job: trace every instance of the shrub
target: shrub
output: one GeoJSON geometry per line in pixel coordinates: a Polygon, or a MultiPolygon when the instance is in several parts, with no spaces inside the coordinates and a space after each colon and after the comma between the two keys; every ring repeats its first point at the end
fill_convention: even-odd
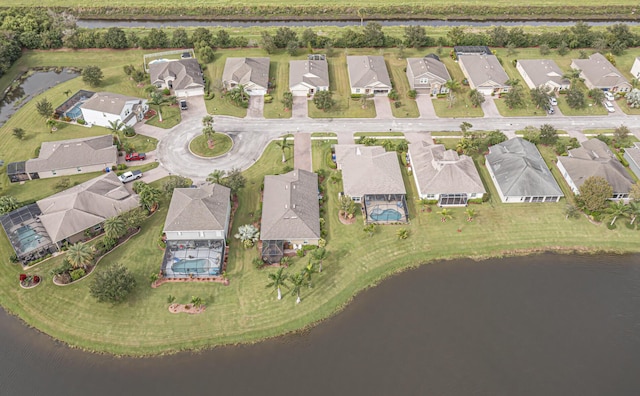
{"type": "Polygon", "coordinates": [[[90,294],[100,302],[108,302],[115,303],[122,302],[136,286],[136,281],[134,277],[127,268],[119,264],[116,264],[103,271],[97,273],[89,288],[90,294]]]}
{"type": "Polygon", "coordinates": [[[402,105],[403,104],[399,101],[395,101],[394,104],[395,108],[400,108],[402,105]]]}
{"type": "Polygon", "coordinates": [[[394,89],[393,89],[389,92],[388,97],[390,99],[395,101],[399,99],[399,95],[397,91],[394,89]]]}
{"type": "Polygon", "coordinates": [[[77,269],[70,272],[71,280],[74,281],[78,280],[85,276],[86,275],[85,270],[80,268],[81,269],[77,269]]]}
{"type": "Polygon", "coordinates": [[[75,121],[80,125],[85,125],[86,123],[86,121],[84,119],[80,118],[75,121]]]}
{"type": "Polygon", "coordinates": [[[127,165],[122,163],[117,165],[117,170],[123,170],[127,169],[127,165]]]}
{"type": "Polygon", "coordinates": [[[33,282],[35,283],[39,283],[40,281],[40,277],[38,275],[34,275],[33,278],[33,282]]]}
{"type": "Polygon", "coordinates": [[[27,275],[25,274],[20,274],[19,277],[20,282],[24,281],[27,277],[27,275]]]}
{"type": "Polygon", "coordinates": [[[351,94],[351,98],[354,99],[360,99],[362,96],[362,94],[351,94]]]}
{"type": "Polygon", "coordinates": [[[415,90],[409,90],[407,96],[411,99],[416,99],[417,95],[417,91],[415,90]]]}
{"type": "Polygon", "coordinates": [[[264,103],[272,103],[273,101],[273,96],[269,95],[265,95],[264,98],[264,103]]]}
{"type": "Polygon", "coordinates": [[[170,90],[169,88],[165,88],[162,90],[162,94],[166,96],[170,95],[170,90]]]}
{"type": "Polygon", "coordinates": [[[304,257],[305,253],[304,254],[304,250],[300,249],[301,250],[297,250],[296,253],[297,257],[304,257]]]}

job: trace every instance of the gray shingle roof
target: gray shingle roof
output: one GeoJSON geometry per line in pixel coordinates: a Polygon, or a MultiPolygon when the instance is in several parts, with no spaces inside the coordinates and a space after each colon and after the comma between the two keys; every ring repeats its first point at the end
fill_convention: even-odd
{"type": "Polygon", "coordinates": [[[201,68],[197,60],[193,58],[186,59],[174,60],[163,62],[156,62],[149,65],[150,80],[152,84],[159,82],[163,82],[165,78],[171,76],[175,78],[172,84],[173,89],[182,89],[194,87],[204,87],[204,80],[202,76],[201,68]]]}
{"type": "Polygon", "coordinates": [[[290,61],[289,82],[289,88],[291,88],[298,84],[303,83],[307,84],[313,87],[322,87],[329,86],[328,64],[326,60],[296,60],[290,61]]]}
{"type": "Polygon", "coordinates": [[[405,188],[396,152],[386,152],[384,148],[379,146],[367,146],[355,144],[351,145],[335,145],[336,161],[342,171],[344,193],[352,197],[361,197],[365,195],[382,194],[406,194],[405,188]]]}
{"type": "Polygon", "coordinates": [[[594,53],[587,59],[572,59],[572,66],[574,66],[581,70],[584,77],[593,87],[606,88],[613,87],[625,83],[629,84],[627,80],[617,68],[611,64],[601,53],[594,53]]]}
{"type": "Polygon", "coordinates": [[[495,55],[487,55],[477,54],[475,55],[460,55],[458,58],[459,63],[463,65],[468,75],[467,76],[471,83],[476,87],[484,85],[488,82],[492,82],[501,85],[505,85],[509,78],[495,55]]]}
{"type": "Polygon", "coordinates": [[[569,150],[569,156],[561,156],[557,158],[571,178],[575,185],[579,188],[587,178],[594,176],[603,177],[613,188],[614,194],[628,193],[634,181],[623,166],[617,159],[605,143],[597,139],[591,139],[582,143],[580,148],[569,150]]]}
{"type": "Polygon", "coordinates": [[[110,172],[36,202],[41,211],[40,221],[53,241],[57,242],[74,235],[98,224],[109,218],[114,217],[138,206],[138,196],[129,192],[114,172],[110,172]]]}
{"type": "Polygon", "coordinates": [[[347,56],[347,64],[351,87],[358,88],[377,86],[381,84],[390,88],[391,84],[386,65],[383,56],[347,56]]]}
{"type": "MultiPolygon", "coordinates": [[[[633,147],[627,148],[625,149],[625,153],[635,163],[637,167],[640,167],[640,142],[635,142],[633,147]]],[[[636,176],[640,177],[640,174],[636,176]]]]}
{"type": "Polygon", "coordinates": [[[252,83],[265,89],[269,88],[268,87],[270,59],[267,57],[243,58],[231,57],[226,59],[222,79],[224,83],[232,81],[242,85],[252,83]]]}
{"type": "Polygon", "coordinates": [[[116,164],[118,155],[116,146],[113,143],[113,138],[111,135],[74,139],[62,141],[42,142],[39,158],[26,161],[26,172],[30,173],[65,169],[77,167],[107,164],[116,164]]]}
{"type": "Polygon", "coordinates": [[[551,81],[560,86],[565,86],[570,84],[569,80],[562,77],[564,74],[555,61],[548,59],[529,59],[525,60],[518,60],[518,62],[531,80],[536,88],[545,85],[550,81],[551,81]]]}
{"type": "Polygon", "coordinates": [[[444,63],[437,59],[427,56],[420,58],[407,58],[407,67],[409,67],[413,73],[414,78],[419,78],[425,75],[436,79],[442,84],[451,79],[451,77],[444,63]]]}
{"type": "Polygon", "coordinates": [[[164,231],[223,231],[227,229],[226,218],[228,209],[230,205],[230,189],[224,186],[217,184],[205,185],[198,188],[176,188],[173,193],[164,226],[164,231]]]}
{"type": "Polygon", "coordinates": [[[318,178],[317,174],[301,169],[297,169],[288,173],[280,175],[266,175],[264,181],[263,204],[260,236],[261,240],[318,239],[320,234],[318,188],[318,178]]]}
{"type": "Polygon", "coordinates": [[[81,109],[85,109],[98,111],[110,114],[120,115],[122,112],[126,104],[131,101],[138,103],[144,103],[144,99],[108,92],[97,92],[90,98],[81,105],[81,109]]]}
{"type": "Polygon", "coordinates": [[[490,152],[486,157],[487,164],[490,165],[500,189],[504,196],[564,196],[561,190],[535,145],[518,137],[490,147],[490,152]]]}
{"type": "Polygon", "coordinates": [[[453,150],[446,150],[444,145],[439,144],[435,145],[423,140],[419,142],[409,144],[409,151],[411,158],[411,165],[419,183],[422,195],[431,194],[485,193],[486,192],[472,158],[465,155],[460,156],[453,150]]]}

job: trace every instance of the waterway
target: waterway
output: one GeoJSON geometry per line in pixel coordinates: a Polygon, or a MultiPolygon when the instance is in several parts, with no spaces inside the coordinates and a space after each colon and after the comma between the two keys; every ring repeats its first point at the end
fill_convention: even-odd
{"type": "Polygon", "coordinates": [[[19,108],[30,100],[35,96],[58,84],[69,80],[78,76],[79,74],[70,70],[63,69],[61,72],[49,71],[38,71],[34,72],[21,82],[20,86],[8,93],[0,102],[0,127],[4,124],[19,108]]]}
{"type": "Polygon", "coordinates": [[[536,256],[477,262],[463,260],[431,264],[397,275],[362,293],[340,314],[303,333],[281,337],[253,345],[218,348],[200,353],[141,359],[116,358],[70,349],[23,325],[15,318],[0,313],[0,395],[189,395],[212,394],[241,395],[516,395],[523,396],[582,395],[639,395],[640,389],[640,255],[569,256],[545,254],[536,256]]]}
{"type": "MultiPolygon", "coordinates": [[[[361,26],[361,20],[346,21],[342,20],[328,20],[316,21],[295,20],[281,21],[277,20],[257,21],[214,21],[180,20],[149,21],[145,20],[128,21],[122,20],[97,20],[77,20],[77,26],[85,28],[107,28],[111,27],[130,28],[142,28],[195,27],[243,28],[250,27],[277,27],[281,26],[296,27],[312,27],[329,26],[344,27],[351,26],[361,26]]],[[[427,27],[444,27],[465,26],[478,27],[505,26],[509,27],[514,26],[574,26],[576,21],[533,21],[529,20],[517,21],[466,21],[444,20],[374,20],[383,26],[398,26],[419,25],[427,27]]],[[[611,25],[618,23],[624,23],[630,25],[639,25],[640,21],[587,21],[590,26],[611,25]]],[[[364,24],[371,21],[364,20],[364,24]]]]}

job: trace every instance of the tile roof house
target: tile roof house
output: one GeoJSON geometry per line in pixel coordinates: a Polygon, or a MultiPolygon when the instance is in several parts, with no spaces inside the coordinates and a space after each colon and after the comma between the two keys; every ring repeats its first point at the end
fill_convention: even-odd
{"type": "Polygon", "coordinates": [[[318,91],[325,91],[329,90],[329,83],[328,62],[323,58],[321,59],[295,60],[289,62],[290,67],[289,74],[289,89],[294,96],[303,96],[312,95],[318,91]]]}
{"type": "Polygon", "coordinates": [[[222,79],[225,89],[230,90],[239,85],[243,86],[248,95],[265,95],[268,89],[269,77],[270,59],[266,57],[241,58],[237,57],[231,57],[226,59],[222,79]]]}
{"type": "Polygon", "coordinates": [[[180,97],[200,96],[204,95],[204,88],[205,84],[201,67],[197,60],[193,58],[173,60],[159,62],[154,62],[149,65],[150,83],[161,89],[167,88],[174,91],[175,96],[180,97]]]}
{"type": "Polygon", "coordinates": [[[45,178],[58,176],[100,171],[117,164],[118,156],[117,148],[113,143],[113,135],[105,135],[101,136],[82,138],[61,141],[43,142],[39,153],[38,158],[26,160],[25,170],[31,179],[38,178],[45,178]]]}
{"type": "Polygon", "coordinates": [[[590,89],[598,88],[605,91],[620,92],[626,92],[631,90],[631,85],[629,82],[615,66],[600,53],[594,53],[587,59],[572,59],[571,68],[581,70],[580,76],[584,79],[585,85],[590,89]]]}
{"type": "Polygon", "coordinates": [[[481,199],[486,192],[479,174],[472,158],[466,155],[459,155],[455,150],[447,150],[444,145],[431,143],[430,135],[427,139],[410,143],[408,153],[411,167],[418,191],[419,197],[431,200],[438,200],[438,206],[462,206],[467,204],[468,199],[481,199]]]}
{"type": "Polygon", "coordinates": [[[347,56],[347,62],[351,91],[352,94],[363,94],[386,95],[391,91],[392,87],[385,61],[382,56],[347,56]]]}
{"type": "Polygon", "coordinates": [[[535,145],[521,138],[517,137],[490,147],[490,152],[485,156],[487,169],[503,203],[539,202],[558,202],[563,195],[562,191],[535,145]]]}
{"type": "Polygon", "coordinates": [[[162,269],[163,276],[168,278],[205,277],[216,276],[224,272],[224,261],[231,211],[230,188],[217,184],[209,184],[194,188],[176,188],[173,193],[165,222],[163,231],[166,238],[167,247],[163,258],[162,269]]]}
{"type": "Polygon", "coordinates": [[[462,54],[458,56],[458,62],[471,88],[476,89],[480,92],[485,95],[497,94],[507,92],[511,87],[506,84],[509,79],[509,77],[503,68],[495,55],[489,54],[462,54]]]}
{"type": "Polygon", "coordinates": [[[620,162],[606,144],[598,139],[591,139],[581,143],[581,147],[569,150],[568,156],[562,156],[558,157],[557,165],[562,175],[576,195],[580,193],[579,188],[589,177],[596,176],[604,178],[613,187],[613,193],[612,200],[623,199],[628,198],[631,186],[634,181],[620,162]]]}
{"type": "Polygon", "coordinates": [[[528,59],[517,61],[516,68],[520,73],[528,87],[532,89],[540,87],[550,92],[569,89],[570,85],[570,80],[563,77],[564,73],[553,60],[547,59],[528,59]]]}
{"type": "Polygon", "coordinates": [[[98,92],[84,102],[80,107],[81,113],[88,126],[96,125],[108,128],[110,127],[110,122],[120,122],[128,126],[132,126],[143,119],[148,107],[147,100],[114,93],[104,92],[98,92]]]}
{"type": "Polygon", "coordinates": [[[624,152],[624,156],[625,160],[629,163],[629,167],[638,178],[640,178],[640,143],[635,142],[633,147],[626,148],[624,152]]]}
{"type": "Polygon", "coordinates": [[[106,219],[117,216],[122,213],[138,207],[138,195],[130,193],[114,172],[110,172],[68,189],[38,201],[37,204],[41,212],[39,219],[52,241],[58,245],[64,240],[74,243],[84,236],[84,231],[93,227],[100,226],[106,219]]]}
{"type": "Polygon", "coordinates": [[[411,89],[415,90],[419,93],[431,94],[434,95],[448,92],[448,90],[444,85],[451,77],[445,65],[439,59],[436,55],[431,54],[421,58],[407,58],[407,64],[406,73],[411,89]]]}
{"type": "Polygon", "coordinates": [[[263,258],[270,262],[276,262],[280,260],[285,246],[290,246],[294,249],[298,249],[305,245],[317,245],[321,237],[320,227],[318,178],[317,174],[301,169],[297,169],[285,174],[265,176],[264,183],[260,239],[263,243],[263,258]]]}

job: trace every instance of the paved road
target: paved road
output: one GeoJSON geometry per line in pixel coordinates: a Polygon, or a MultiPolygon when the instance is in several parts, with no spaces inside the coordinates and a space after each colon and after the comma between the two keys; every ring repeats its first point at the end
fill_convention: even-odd
{"type": "Polygon", "coordinates": [[[464,121],[470,122],[475,130],[500,130],[510,137],[515,136],[514,132],[530,125],[538,127],[549,122],[558,129],[565,130],[580,140],[586,139],[580,131],[587,129],[611,129],[619,126],[623,123],[631,128],[632,132],[640,139],[640,116],[618,114],[586,117],[561,116],[557,117],[506,117],[496,116],[466,119],[462,118],[397,119],[308,119],[303,122],[299,119],[263,119],[239,118],[228,116],[215,116],[214,127],[216,131],[226,133],[233,139],[234,145],[231,151],[224,156],[213,159],[204,159],[193,156],[188,149],[188,142],[202,132],[201,119],[207,114],[203,99],[190,98],[188,111],[183,113],[183,121],[171,130],[157,130],[153,127],[143,126],[137,129],[140,133],[161,139],[156,154],[163,169],[169,174],[177,174],[191,178],[196,182],[201,182],[215,169],[229,170],[233,168],[247,169],[259,158],[270,141],[284,134],[290,133],[337,132],[339,142],[353,142],[353,131],[385,132],[389,130],[407,132],[459,131],[459,124],[464,121]]]}

